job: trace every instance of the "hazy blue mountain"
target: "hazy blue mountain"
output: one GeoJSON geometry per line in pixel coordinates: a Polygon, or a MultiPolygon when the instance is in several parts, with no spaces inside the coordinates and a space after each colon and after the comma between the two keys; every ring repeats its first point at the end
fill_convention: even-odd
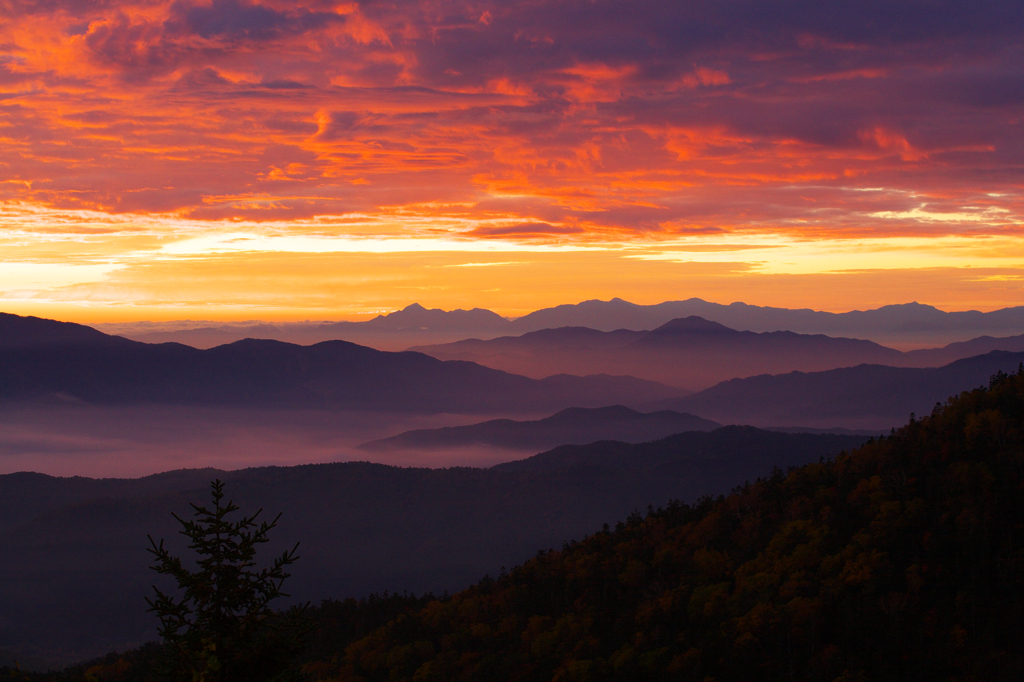
{"type": "Polygon", "coordinates": [[[708,433],[686,433],[642,445],[608,442],[559,448],[520,464],[486,469],[411,469],[364,463],[347,463],[225,471],[202,470],[180,471],[134,480],[61,479],[35,474],[0,475],[0,642],[5,647],[58,662],[72,661],[156,637],[156,622],[143,600],[160,577],[148,570],[147,533],[167,540],[177,553],[183,550],[171,512],[188,516],[188,503],[208,500],[207,483],[216,475],[227,482],[227,494],[246,510],[265,509],[267,514],[284,513],[265,558],[300,540],[300,559],[287,586],[296,599],[315,600],[389,590],[455,590],[527,559],[540,548],[554,547],[625,518],[630,512],[678,498],[690,501],[704,494],[722,492],[780,467],[815,461],[861,444],[864,438],[778,433],[731,427],[708,433]]]}
{"type": "Polygon", "coordinates": [[[559,375],[539,381],[466,362],[444,362],[417,352],[388,353],[342,341],[331,341],[309,346],[249,339],[203,351],[179,344],[144,344],[102,334],[76,325],[67,327],[44,320],[4,318],[10,333],[0,356],[0,400],[40,400],[54,396],[98,404],[127,404],[138,403],[301,406],[434,413],[548,412],[567,407],[596,407],[612,404],[633,404],[680,394],[677,389],[629,377],[559,375]],[[79,334],[88,337],[87,342],[77,342],[79,334]]]}
{"type": "Polygon", "coordinates": [[[796,370],[813,371],[866,363],[898,364],[903,353],[865,340],[798,334],[786,331],[761,333],[734,330],[718,323],[692,316],[670,321],[649,332],[622,330],[603,332],[589,328],[571,327],[530,332],[518,337],[501,337],[489,340],[467,340],[450,344],[415,347],[419,351],[446,360],[465,360],[508,371],[535,377],[545,376],[555,371],[589,374],[600,371],[653,379],[688,389],[702,389],[729,378],[796,370]]]}
{"type": "Polygon", "coordinates": [[[904,360],[900,363],[904,366],[929,367],[938,367],[961,359],[984,354],[994,351],[1024,352],[1024,334],[1015,336],[999,337],[983,336],[962,342],[954,342],[940,348],[912,350],[904,353],[904,360]]]}
{"type": "Polygon", "coordinates": [[[708,431],[721,427],[718,423],[687,414],[670,411],[642,413],[620,405],[600,408],[569,408],[544,419],[529,421],[516,421],[508,419],[495,419],[472,425],[407,431],[396,436],[366,443],[359,447],[369,451],[381,451],[401,449],[433,449],[477,445],[484,445],[517,450],[535,450],[549,448],[563,444],[584,444],[602,440],[612,440],[633,443],[645,442],[688,431],[708,431]]]}
{"type": "Polygon", "coordinates": [[[957,361],[938,368],[905,368],[868,364],[819,372],[794,372],[778,375],[766,375],[729,380],[687,397],[651,403],[646,409],[670,409],[689,412],[724,423],[776,426],[796,425],[807,426],[887,429],[905,423],[910,413],[926,414],[948,397],[984,384],[998,371],[1013,372],[1024,359],[1024,353],[994,352],[957,361]]]}

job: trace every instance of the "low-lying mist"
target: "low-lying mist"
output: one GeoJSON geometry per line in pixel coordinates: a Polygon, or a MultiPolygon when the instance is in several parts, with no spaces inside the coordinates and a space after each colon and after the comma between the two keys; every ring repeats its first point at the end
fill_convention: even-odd
{"type": "Polygon", "coordinates": [[[415,415],[334,410],[160,406],[107,407],[52,405],[7,407],[0,411],[0,474],[29,471],[59,476],[116,477],[138,477],[175,469],[211,467],[228,470],[259,466],[351,461],[367,461],[404,466],[435,467],[462,466],[487,466],[525,457],[523,452],[490,447],[464,447],[430,451],[367,452],[355,449],[360,443],[396,435],[407,430],[462,425],[481,421],[481,415],[415,415]]]}

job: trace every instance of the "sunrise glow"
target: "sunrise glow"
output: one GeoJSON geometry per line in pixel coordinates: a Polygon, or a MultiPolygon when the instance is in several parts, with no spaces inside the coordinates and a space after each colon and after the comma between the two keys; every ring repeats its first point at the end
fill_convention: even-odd
{"type": "Polygon", "coordinates": [[[780,9],[768,16],[751,4],[560,2],[340,3],[323,0],[145,2],[4,2],[0,38],[0,301],[6,310],[90,321],[184,317],[291,319],[355,317],[417,301],[438,307],[483,306],[511,316],[556,303],[622,295],[643,304],[689,296],[841,310],[919,299],[951,310],[1019,305],[1024,274],[1021,37],[999,11],[919,7],[914,22],[894,15],[892,31],[876,31],[877,9],[851,10],[837,23],[826,10],[780,9]]]}

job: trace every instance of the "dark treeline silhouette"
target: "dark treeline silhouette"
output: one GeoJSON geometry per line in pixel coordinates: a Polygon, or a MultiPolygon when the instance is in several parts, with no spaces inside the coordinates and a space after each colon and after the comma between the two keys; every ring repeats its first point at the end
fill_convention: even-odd
{"type": "MultiPolygon", "coordinates": [[[[309,606],[302,615],[312,627],[309,635],[305,637],[305,648],[294,664],[301,676],[316,677],[316,670],[328,670],[331,658],[351,644],[360,640],[398,618],[411,616],[438,599],[449,599],[448,594],[438,597],[430,593],[421,595],[383,592],[358,599],[324,600],[317,606],[309,606]]],[[[41,682],[109,682],[157,682],[167,679],[166,653],[161,642],[151,642],[140,647],[121,652],[115,652],[67,667],[57,672],[40,673],[27,671],[9,666],[0,666],[0,680],[19,680],[41,682]]]]}

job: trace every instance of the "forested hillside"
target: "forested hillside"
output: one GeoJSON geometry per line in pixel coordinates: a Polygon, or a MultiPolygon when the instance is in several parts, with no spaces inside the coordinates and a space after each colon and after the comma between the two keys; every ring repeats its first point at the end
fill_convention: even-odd
{"type": "Polygon", "coordinates": [[[961,395],[931,415],[831,463],[811,464],[744,487],[726,498],[687,505],[675,504],[534,559],[495,581],[486,580],[446,601],[434,601],[416,615],[399,619],[310,669],[321,679],[354,680],[686,680],[1022,679],[1024,654],[1020,646],[1024,616],[1024,454],[1021,428],[1024,415],[1024,374],[995,377],[990,387],[961,395]]]}
{"type": "MultiPolygon", "coordinates": [[[[1024,674],[1024,465],[1024,373],[995,376],[989,386],[953,398],[930,415],[837,459],[782,471],[719,498],[655,509],[555,551],[543,551],[524,565],[446,599],[398,602],[398,617],[364,637],[352,626],[352,618],[315,612],[320,629],[302,665],[312,679],[345,681],[410,680],[809,680],[1019,680],[1024,674]]],[[[95,679],[140,679],[146,657],[133,654],[115,672],[116,657],[92,672],[95,679]]],[[[389,613],[366,603],[350,613],[389,613]]],[[[87,668],[80,667],[60,679],[81,679],[87,668]]]]}

